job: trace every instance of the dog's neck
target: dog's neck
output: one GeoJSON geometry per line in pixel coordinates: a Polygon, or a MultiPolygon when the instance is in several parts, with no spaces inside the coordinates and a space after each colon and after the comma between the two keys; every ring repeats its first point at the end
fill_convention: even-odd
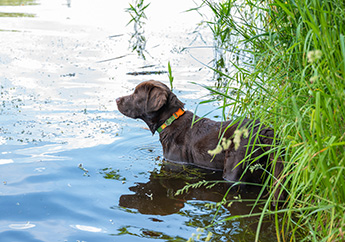
{"type": "Polygon", "coordinates": [[[166,103],[158,110],[154,112],[148,113],[147,112],[144,116],[140,117],[148,126],[153,134],[158,130],[160,126],[161,126],[175,113],[180,109],[184,109],[184,104],[171,92],[168,97],[166,103]]]}
{"type": "Polygon", "coordinates": [[[150,130],[152,133],[153,134],[167,121],[170,117],[180,109],[178,106],[177,108],[171,109],[172,108],[168,109],[163,108],[157,112],[151,113],[146,115],[140,118],[148,125],[148,126],[150,130]],[[165,111],[168,110],[169,110],[169,112],[165,111]]]}

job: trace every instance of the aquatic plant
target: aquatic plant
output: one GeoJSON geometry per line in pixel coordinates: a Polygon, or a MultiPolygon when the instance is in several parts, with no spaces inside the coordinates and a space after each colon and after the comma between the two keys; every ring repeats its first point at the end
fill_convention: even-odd
{"type": "MultiPolygon", "coordinates": [[[[269,196],[263,208],[255,240],[259,241],[261,225],[264,217],[270,215],[275,217],[277,241],[296,240],[296,234],[304,230],[304,241],[344,241],[345,216],[345,171],[345,57],[345,2],[341,0],[308,0],[304,1],[254,0],[230,0],[217,2],[205,0],[201,5],[209,7],[221,21],[221,25],[216,21],[208,23],[213,26],[223,26],[219,33],[219,38],[226,42],[232,40],[223,46],[248,46],[240,50],[253,57],[253,62],[235,62],[227,59],[234,69],[233,73],[222,73],[227,79],[225,92],[216,88],[206,87],[224,100],[224,108],[231,104],[229,115],[240,115],[261,120],[264,124],[274,128],[281,143],[272,152],[285,150],[285,169],[283,175],[289,195],[284,208],[272,210],[270,205],[274,195],[269,196]],[[224,38],[222,35],[227,33],[240,38],[224,38]],[[231,9],[224,12],[224,6],[231,9]]],[[[272,179],[265,184],[272,184],[272,179]]],[[[277,152],[275,160],[281,152],[277,152]]]]}
{"type": "Polygon", "coordinates": [[[172,74],[172,68],[171,70],[170,60],[168,63],[168,76],[171,90],[173,91],[173,82],[174,78],[172,74]]]}
{"type": "Polygon", "coordinates": [[[146,42],[147,42],[146,38],[144,35],[144,31],[145,33],[143,26],[145,25],[145,21],[143,20],[147,19],[145,12],[145,9],[151,4],[146,4],[145,5],[144,0],[134,0],[133,4],[130,4],[130,7],[124,10],[130,14],[131,18],[127,25],[133,23],[134,32],[132,34],[130,40],[130,47],[134,53],[134,51],[136,51],[139,57],[143,58],[145,60],[146,58],[144,54],[146,46],[146,42]]]}

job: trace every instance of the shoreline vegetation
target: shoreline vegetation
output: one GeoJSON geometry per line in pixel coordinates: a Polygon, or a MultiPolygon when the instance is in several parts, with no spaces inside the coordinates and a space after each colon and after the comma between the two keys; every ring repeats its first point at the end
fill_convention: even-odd
{"type": "Polygon", "coordinates": [[[277,241],[345,241],[345,89],[345,2],[341,0],[308,0],[304,1],[254,0],[240,0],[210,1],[204,0],[197,8],[189,10],[201,12],[204,7],[212,10],[213,18],[203,21],[213,32],[215,44],[215,57],[213,69],[216,76],[216,88],[206,87],[224,102],[223,107],[232,107],[228,116],[239,115],[254,119],[260,119],[265,125],[273,127],[280,142],[272,151],[275,155],[275,162],[284,149],[284,159],[285,168],[280,181],[270,181],[270,185],[274,182],[284,182],[283,186],[288,193],[288,198],[283,207],[271,209],[270,205],[274,196],[269,196],[262,209],[259,222],[256,234],[256,241],[260,241],[260,230],[264,217],[269,216],[275,219],[277,241]]]}
{"type": "MultiPolygon", "coordinates": [[[[206,26],[212,31],[214,44],[214,60],[207,66],[214,71],[215,86],[204,86],[215,96],[211,99],[200,103],[218,100],[223,103],[223,119],[239,116],[259,120],[266,126],[273,127],[278,144],[267,153],[271,153],[273,166],[282,157],[285,167],[282,175],[277,181],[268,170],[262,194],[265,188],[272,189],[267,199],[254,201],[254,206],[259,205],[263,212],[230,217],[217,222],[217,212],[214,216],[214,224],[238,218],[259,217],[255,241],[260,241],[260,233],[263,228],[264,219],[270,218],[275,221],[276,241],[345,241],[345,80],[345,2],[341,0],[308,0],[302,1],[260,0],[202,0],[197,2],[199,6],[186,11],[196,11],[202,16],[203,22],[197,27],[206,26]],[[272,207],[274,190],[278,182],[289,196],[282,207],[272,207]],[[205,8],[213,14],[211,18],[204,13],[205,8]]],[[[134,23],[134,33],[131,37],[130,47],[145,60],[144,54],[146,41],[142,27],[146,18],[144,11],[149,5],[142,0],[137,0],[126,10],[132,17],[129,23],[134,23]]],[[[171,87],[173,80],[170,63],[168,67],[168,75],[171,87]]],[[[182,188],[180,192],[194,186],[206,185],[202,182],[182,188]]]]}

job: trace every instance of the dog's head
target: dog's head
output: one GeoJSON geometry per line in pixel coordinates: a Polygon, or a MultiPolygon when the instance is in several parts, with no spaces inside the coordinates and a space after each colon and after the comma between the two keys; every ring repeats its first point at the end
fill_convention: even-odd
{"type": "Polygon", "coordinates": [[[161,125],[175,112],[180,108],[183,108],[184,104],[179,100],[177,98],[166,85],[160,82],[151,80],[140,83],[135,89],[133,94],[126,96],[121,97],[116,99],[118,110],[123,114],[128,117],[136,119],[139,118],[146,122],[150,129],[153,135],[157,128],[161,125]]]}

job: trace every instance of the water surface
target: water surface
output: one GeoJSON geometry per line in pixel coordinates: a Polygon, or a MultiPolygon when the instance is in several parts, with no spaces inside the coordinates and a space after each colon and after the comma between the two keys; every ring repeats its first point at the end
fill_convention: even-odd
{"type": "MultiPolygon", "coordinates": [[[[200,181],[221,179],[220,175],[193,168],[173,165],[164,162],[157,133],[153,137],[142,122],[123,117],[117,110],[115,98],[130,93],[137,84],[144,80],[154,79],[168,83],[167,64],[171,62],[174,78],[174,91],[190,110],[194,110],[200,101],[205,99],[208,92],[192,82],[203,83],[212,83],[212,72],[202,64],[211,61],[213,53],[210,48],[183,48],[206,46],[212,41],[210,33],[205,29],[194,30],[201,20],[198,14],[184,11],[195,6],[193,1],[152,1],[146,13],[148,17],[145,24],[146,50],[146,61],[130,50],[129,42],[133,29],[131,25],[126,26],[131,17],[123,10],[130,5],[125,1],[42,0],[4,1],[0,2],[0,151],[0,241],[185,241],[195,233],[205,240],[208,230],[213,232],[213,241],[253,241],[258,219],[237,219],[219,224],[203,232],[196,232],[197,227],[205,227],[211,223],[217,210],[216,204],[221,201],[228,188],[222,183],[210,189],[198,188],[178,196],[173,195],[186,184],[200,181]],[[127,75],[134,72],[149,75],[127,75]]],[[[234,190],[228,198],[234,200],[231,206],[221,206],[217,217],[217,221],[232,215],[245,214],[251,211],[251,202],[238,202],[245,198],[255,198],[255,190],[240,195],[234,190]]],[[[275,241],[273,224],[268,220],[263,227],[262,241],[275,241]]],[[[203,115],[217,106],[209,104],[198,107],[198,114],[203,115]]],[[[208,117],[218,119],[221,111],[215,111],[208,117]]]]}

